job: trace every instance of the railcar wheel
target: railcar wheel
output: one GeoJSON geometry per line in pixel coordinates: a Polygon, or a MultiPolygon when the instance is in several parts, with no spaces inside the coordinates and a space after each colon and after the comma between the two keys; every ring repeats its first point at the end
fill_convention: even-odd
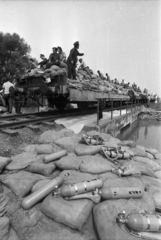
{"type": "Polygon", "coordinates": [[[58,102],[60,103],[55,103],[56,108],[60,111],[63,111],[65,108],[67,104],[66,102],[58,102]]]}
{"type": "Polygon", "coordinates": [[[89,105],[89,103],[87,102],[79,102],[81,103],[77,103],[78,109],[82,111],[84,111],[88,109],[89,105]]]}

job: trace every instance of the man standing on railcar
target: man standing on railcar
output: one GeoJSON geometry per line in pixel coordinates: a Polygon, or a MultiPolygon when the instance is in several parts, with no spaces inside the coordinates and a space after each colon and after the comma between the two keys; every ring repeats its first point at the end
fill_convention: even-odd
{"type": "Polygon", "coordinates": [[[68,70],[68,78],[70,79],[72,78],[76,80],[76,68],[77,60],[77,56],[82,56],[85,54],[83,53],[79,53],[78,48],[79,50],[79,43],[78,41],[73,44],[74,46],[75,47],[70,50],[70,53],[67,60],[68,70]]]}

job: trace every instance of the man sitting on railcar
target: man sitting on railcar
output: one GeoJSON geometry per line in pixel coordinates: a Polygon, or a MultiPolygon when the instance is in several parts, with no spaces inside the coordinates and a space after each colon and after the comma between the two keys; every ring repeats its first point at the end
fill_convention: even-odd
{"type": "Polygon", "coordinates": [[[104,74],[106,75],[106,79],[109,83],[110,81],[110,75],[109,77],[108,73],[104,74]]]}
{"type": "Polygon", "coordinates": [[[102,80],[106,80],[106,79],[100,71],[99,69],[97,72],[99,76],[102,80]]]}
{"type": "Polygon", "coordinates": [[[48,59],[44,57],[46,56],[44,54],[40,54],[40,58],[43,60],[37,64],[41,66],[39,67],[44,70],[45,70],[46,66],[47,62],[48,64],[48,59]]]}
{"type": "Polygon", "coordinates": [[[65,62],[66,64],[66,54],[65,53],[59,45],[57,48],[58,49],[58,53],[60,56],[60,60],[61,62],[65,62]]]}
{"type": "Polygon", "coordinates": [[[80,65],[78,68],[78,70],[81,69],[87,72],[87,73],[90,77],[91,79],[91,74],[89,68],[83,60],[82,58],[79,59],[80,65]]]}
{"type": "Polygon", "coordinates": [[[59,65],[60,63],[60,56],[57,52],[57,48],[55,47],[53,47],[52,50],[54,52],[51,53],[49,57],[49,61],[46,66],[46,69],[50,68],[52,65],[59,65]]]}

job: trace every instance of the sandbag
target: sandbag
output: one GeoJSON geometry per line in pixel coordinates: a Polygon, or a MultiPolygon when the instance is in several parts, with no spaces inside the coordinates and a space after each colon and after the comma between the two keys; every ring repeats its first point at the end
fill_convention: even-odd
{"type": "Polygon", "coordinates": [[[145,147],[140,145],[136,145],[136,148],[138,148],[144,151],[145,151],[145,147]]]}
{"type": "Polygon", "coordinates": [[[7,165],[6,168],[8,170],[17,170],[24,169],[32,162],[36,160],[37,155],[36,153],[28,152],[24,152],[22,153],[11,157],[12,162],[7,165]]]}
{"type": "Polygon", "coordinates": [[[51,69],[50,76],[51,77],[53,77],[58,75],[58,71],[52,70],[51,69]]]}
{"type": "Polygon", "coordinates": [[[75,151],[75,152],[78,156],[89,155],[94,155],[100,152],[101,146],[103,145],[91,146],[83,144],[77,144],[74,151],[75,151]]]}
{"type": "Polygon", "coordinates": [[[55,141],[56,144],[62,148],[67,150],[69,152],[74,152],[74,150],[77,145],[81,140],[81,136],[74,134],[76,135],[70,136],[69,137],[67,136],[63,137],[55,141]]]}
{"type": "Polygon", "coordinates": [[[67,175],[67,173],[69,174],[64,180],[64,184],[72,184],[81,182],[90,180],[98,178],[98,175],[96,174],[84,173],[79,171],[73,170],[65,170],[61,172],[60,175],[61,176],[67,175]]]}
{"type": "Polygon", "coordinates": [[[3,188],[1,182],[0,185],[0,193],[3,193],[3,188]]]}
{"type": "Polygon", "coordinates": [[[118,170],[113,170],[113,172],[114,172],[119,175],[119,174],[122,176],[128,176],[132,175],[130,176],[140,177],[141,175],[145,175],[150,176],[156,178],[156,176],[154,172],[149,165],[141,162],[129,161],[123,163],[118,166],[118,170]],[[121,174],[120,173],[121,170],[121,174]]]}
{"type": "Polygon", "coordinates": [[[114,139],[110,134],[104,133],[100,133],[96,131],[92,130],[93,131],[89,131],[86,133],[90,136],[94,136],[97,135],[103,139],[105,143],[106,142],[110,140],[113,139],[114,139]]]}
{"type": "Polygon", "coordinates": [[[35,152],[35,148],[37,145],[36,144],[32,144],[30,145],[29,145],[24,148],[24,152],[28,152],[35,153],[36,151],[35,152]]]}
{"type": "Polygon", "coordinates": [[[118,214],[125,210],[126,214],[130,213],[133,211],[141,211],[145,210],[146,211],[150,211],[154,213],[155,209],[155,207],[152,199],[150,194],[145,192],[142,198],[126,200],[125,199],[111,200],[107,200],[94,206],[93,211],[94,215],[94,219],[99,237],[100,240],[136,240],[136,237],[133,236],[129,234],[122,230],[118,224],[116,222],[116,218],[118,214]]]}
{"type": "Polygon", "coordinates": [[[155,155],[154,153],[154,158],[158,160],[161,160],[161,153],[156,153],[155,155]]]}
{"type": "Polygon", "coordinates": [[[8,240],[9,234],[9,218],[5,217],[1,217],[0,220],[0,240],[8,240]]]}
{"type": "Polygon", "coordinates": [[[152,196],[154,201],[155,207],[161,210],[161,191],[157,191],[159,192],[155,192],[152,196]]]}
{"type": "Polygon", "coordinates": [[[55,197],[50,194],[42,203],[41,206],[41,210],[44,214],[53,219],[56,221],[60,222],[72,228],[77,228],[75,229],[81,230],[84,224],[86,223],[89,216],[92,210],[93,204],[94,203],[90,200],[85,199],[77,200],[72,200],[68,201],[63,199],[61,196],[55,197]]]}
{"type": "Polygon", "coordinates": [[[29,193],[34,184],[38,181],[42,179],[43,179],[40,175],[31,173],[29,173],[31,172],[21,171],[19,172],[6,175],[0,177],[0,181],[5,185],[11,189],[15,194],[15,195],[19,197],[23,197],[29,193]]]}
{"type": "Polygon", "coordinates": [[[153,155],[158,154],[160,152],[156,149],[152,148],[145,148],[146,152],[147,152],[153,155]]]}
{"type": "Polygon", "coordinates": [[[161,180],[159,179],[148,176],[141,176],[141,179],[144,185],[148,184],[149,186],[153,186],[161,188],[161,180]]]}
{"type": "Polygon", "coordinates": [[[79,170],[79,167],[82,161],[82,158],[75,155],[69,153],[68,156],[63,157],[59,160],[54,162],[57,167],[64,170],[79,170]]]}
{"type": "Polygon", "coordinates": [[[5,216],[3,215],[7,212],[8,208],[8,204],[10,200],[10,198],[4,193],[2,194],[0,194],[0,217],[5,216]]]}
{"type": "Polygon", "coordinates": [[[150,159],[154,159],[154,155],[151,154],[147,152],[147,157],[150,159]]]}
{"type": "Polygon", "coordinates": [[[38,143],[52,143],[56,141],[58,139],[65,136],[64,135],[64,134],[59,131],[60,132],[58,132],[54,130],[49,130],[44,132],[43,132],[40,136],[38,140],[38,143]]]}
{"type": "Polygon", "coordinates": [[[114,166],[114,164],[104,158],[100,155],[96,155],[98,156],[88,156],[88,159],[87,157],[83,159],[81,164],[80,165],[80,170],[81,172],[85,172],[89,173],[96,174],[107,172],[110,172],[114,166]]]}
{"type": "Polygon", "coordinates": [[[133,159],[133,160],[137,162],[141,162],[146,164],[150,166],[153,171],[157,171],[161,170],[161,166],[157,163],[157,161],[149,159],[145,157],[134,156],[133,159]]]}
{"type": "Polygon", "coordinates": [[[9,239],[7,240],[19,240],[18,236],[15,230],[11,227],[10,230],[9,235],[9,239]]]}
{"type": "Polygon", "coordinates": [[[133,150],[134,156],[147,157],[148,156],[146,152],[144,150],[137,148],[131,148],[132,152],[133,150]]]}
{"type": "Polygon", "coordinates": [[[155,174],[157,177],[157,178],[161,180],[161,170],[157,171],[156,170],[155,174]]]}
{"type": "Polygon", "coordinates": [[[94,230],[94,227],[92,215],[91,213],[90,215],[87,222],[83,227],[81,231],[81,232],[75,229],[73,229],[61,223],[57,222],[50,218],[46,216],[42,213],[40,212],[41,217],[38,220],[37,225],[36,223],[33,227],[33,224],[24,225],[20,225],[16,218],[14,220],[14,227],[16,230],[20,240],[71,240],[98,240],[98,239],[94,230]]]}
{"type": "Polygon", "coordinates": [[[53,145],[47,144],[39,144],[41,145],[36,145],[35,150],[37,153],[38,154],[49,154],[54,152],[54,150],[52,146],[53,145]]]}
{"type": "Polygon", "coordinates": [[[120,142],[120,145],[123,146],[129,146],[127,145],[132,144],[136,143],[132,140],[124,140],[120,142]]]}
{"type": "Polygon", "coordinates": [[[54,170],[55,170],[56,166],[53,162],[49,163],[47,163],[47,164],[43,162],[43,158],[41,158],[41,159],[30,164],[27,170],[30,172],[35,173],[41,174],[48,177],[49,176],[51,175],[54,170]]]}
{"type": "Polygon", "coordinates": [[[0,156],[0,172],[2,172],[5,167],[12,161],[11,158],[7,157],[4,157],[0,156]]]}
{"type": "Polygon", "coordinates": [[[120,178],[119,179],[121,178],[117,175],[111,172],[106,172],[104,173],[98,174],[98,178],[100,178],[105,179],[103,180],[118,178],[116,179],[120,178]]]}
{"type": "Polygon", "coordinates": [[[135,178],[137,177],[129,176],[131,177],[126,177],[118,178],[120,177],[114,178],[107,178],[104,182],[103,188],[111,187],[115,188],[116,187],[138,187],[138,186],[142,188],[143,189],[144,189],[144,185],[141,180],[140,178],[135,178]]]}
{"type": "Polygon", "coordinates": [[[16,232],[20,240],[24,240],[31,239],[28,235],[28,239],[26,236],[30,228],[33,229],[38,223],[38,222],[42,216],[41,212],[37,209],[36,208],[32,208],[29,210],[25,211],[21,208],[20,207],[17,211],[13,212],[12,216],[10,217],[11,225],[16,232]]]}
{"type": "Polygon", "coordinates": [[[60,67],[56,66],[57,65],[52,65],[50,68],[51,72],[53,70],[57,71],[60,70],[60,67]]]}
{"type": "Polygon", "coordinates": [[[65,69],[61,69],[57,71],[58,75],[66,76],[67,74],[65,73],[67,72],[63,70],[65,69]]]}
{"type": "Polygon", "coordinates": [[[67,64],[66,64],[63,62],[61,62],[59,66],[61,68],[68,68],[67,64]]]}

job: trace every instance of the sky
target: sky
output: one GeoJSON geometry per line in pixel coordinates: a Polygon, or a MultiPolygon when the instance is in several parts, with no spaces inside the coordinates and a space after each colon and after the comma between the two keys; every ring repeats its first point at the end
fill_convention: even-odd
{"type": "Polygon", "coordinates": [[[61,46],[68,57],[74,42],[79,40],[80,44],[79,52],[84,53],[83,60],[96,74],[99,69],[103,74],[108,73],[111,79],[117,78],[121,82],[122,79],[131,83],[135,82],[142,90],[146,87],[150,93],[161,95],[161,18],[161,0],[58,0],[31,0],[33,1],[23,0],[19,1],[13,0],[0,0],[0,30],[4,33],[16,33],[30,45],[31,49],[31,56],[40,61],[40,54],[44,54],[48,59],[53,47],[61,46]]]}

